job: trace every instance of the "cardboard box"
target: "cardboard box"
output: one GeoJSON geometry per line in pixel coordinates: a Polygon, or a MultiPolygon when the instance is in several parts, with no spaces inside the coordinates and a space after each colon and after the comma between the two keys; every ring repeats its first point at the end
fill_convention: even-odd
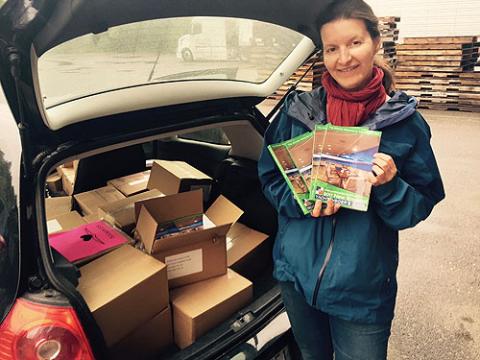
{"type": "Polygon", "coordinates": [[[58,216],[47,221],[47,225],[48,233],[51,234],[57,232],[70,230],[79,226],[86,224],[85,220],[82,217],[77,211],[71,211],[71,212],[64,214],[58,216]]]}
{"type": "Polygon", "coordinates": [[[166,195],[171,195],[176,193],[189,191],[197,189],[202,189],[204,193],[204,198],[208,199],[210,192],[212,179],[207,175],[185,162],[181,161],[177,161],[155,160],[152,165],[152,168],[148,185],[148,189],[157,189],[166,195]]]}
{"type": "Polygon", "coordinates": [[[269,237],[268,235],[257,231],[237,222],[231,228],[227,235],[226,245],[227,247],[227,266],[242,274],[248,273],[252,275],[262,270],[262,266],[267,263],[263,259],[270,257],[271,251],[266,241],[269,237]]]}
{"type": "Polygon", "coordinates": [[[150,170],[141,172],[108,181],[107,184],[114,187],[127,197],[146,191],[150,175],[150,170]]]}
{"type": "Polygon", "coordinates": [[[226,249],[226,234],[232,224],[242,215],[243,211],[221,195],[205,213],[209,220],[213,223],[213,227],[185,233],[180,233],[166,238],[156,239],[158,225],[171,220],[191,215],[203,213],[203,199],[201,190],[197,190],[144,201],[136,204],[140,209],[136,230],[148,253],[168,265],[169,287],[177,287],[219,275],[225,274],[227,268],[226,249]]]}
{"type": "Polygon", "coordinates": [[[63,196],[61,197],[53,197],[45,198],[46,220],[50,220],[59,216],[60,215],[68,213],[72,211],[72,196],[63,196]]]}
{"type": "Polygon", "coordinates": [[[249,304],[253,295],[253,287],[251,282],[228,268],[227,274],[176,289],[171,292],[171,299],[173,312],[174,334],[175,343],[182,349],[192,344],[199,337],[204,334],[209,330],[220,324],[234,314],[234,312],[249,304]]]}
{"type": "Polygon", "coordinates": [[[76,202],[82,211],[84,215],[88,215],[98,213],[98,208],[107,204],[108,203],[120,200],[125,198],[125,196],[112,186],[106,186],[104,187],[74,195],[76,202]]]}
{"type": "Polygon", "coordinates": [[[51,193],[55,194],[61,192],[63,189],[62,182],[62,178],[60,174],[56,171],[55,172],[48,176],[46,180],[47,187],[51,193]]]}
{"type": "Polygon", "coordinates": [[[107,346],[115,344],[143,324],[150,320],[168,306],[168,291],[166,271],[166,265],[127,244],[81,267],[81,275],[78,288],[103,333],[107,346]]]}
{"type": "Polygon", "coordinates": [[[93,214],[83,216],[84,221],[87,223],[91,223],[96,221],[101,220],[101,218],[98,214],[98,212],[93,214]]]}
{"type": "Polygon", "coordinates": [[[113,346],[110,350],[110,357],[114,359],[140,359],[138,360],[152,358],[167,346],[173,343],[173,328],[171,310],[169,306],[147,322],[141,325],[113,346]]]}
{"type": "Polygon", "coordinates": [[[145,192],[100,206],[98,209],[98,217],[103,219],[111,224],[116,226],[129,233],[134,227],[140,210],[138,207],[135,213],[135,203],[140,201],[165,196],[159,190],[155,189],[145,192]]]}
{"type": "Polygon", "coordinates": [[[76,168],[74,167],[66,167],[62,166],[57,168],[58,173],[61,175],[62,179],[62,185],[64,192],[68,195],[73,195],[76,173],[76,168]]]}

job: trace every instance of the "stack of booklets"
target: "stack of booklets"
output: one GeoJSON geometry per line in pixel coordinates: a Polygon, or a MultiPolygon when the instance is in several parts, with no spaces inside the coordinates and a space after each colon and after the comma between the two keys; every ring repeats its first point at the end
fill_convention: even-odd
{"type": "Polygon", "coordinates": [[[381,134],[379,131],[373,131],[360,127],[342,127],[329,124],[325,125],[317,124],[313,132],[308,132],[292,139],[268,147],[274,159],[304,214],[310,213],[317,199],[325,203],[330,199],[346,208],[367,212],[371,188],[371,184],[367,179],[372,169],[373,155],[378,152],[381,134]]]}

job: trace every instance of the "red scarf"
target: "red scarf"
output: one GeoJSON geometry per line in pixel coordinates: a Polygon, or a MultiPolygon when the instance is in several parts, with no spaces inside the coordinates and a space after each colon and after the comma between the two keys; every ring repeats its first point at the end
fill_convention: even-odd
{"type": "Polygon", "coordinates": [[[363,89],[356,91],[348,91],[340,87],[328,72],[324,72],[322,79],[322,84],[326,91],[327,95],[327,120],[334,125],[343,126],[356,126],[360,124],[376,111],[379,107],[385,103],[386,99],[386,92],[382,82],[384,75],[383,70],[377,67],[373,67],[373,76],[371,80],[363,89]]]}

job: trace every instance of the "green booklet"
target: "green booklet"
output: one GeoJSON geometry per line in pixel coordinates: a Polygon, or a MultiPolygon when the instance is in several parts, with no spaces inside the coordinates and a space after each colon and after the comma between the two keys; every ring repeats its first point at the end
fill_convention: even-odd
{"type": "Polygon", "coordinates": [[[310,191],[310,199],[325,202],[330,199],[346,208],[363,211],[367,211],[368,207],[371,188],[371,183],[367,180],[372,168],[373,155],[378,152],[381,134],[379,131],[373,131],[360,127],[345,127],[329,125],[317,125],[314,131],[314,143],[312,157],[313,170],[310,191]]]}
{"type": "Polygon", "coordinates": [[[313,208],[315,202],[309,200],[310,194],[312,148],[313,142],[313,133],[307,133],[281,143],[270,145],[268,148],[273,158],[298,204],[304,214],[309,214],[313,208]]]}

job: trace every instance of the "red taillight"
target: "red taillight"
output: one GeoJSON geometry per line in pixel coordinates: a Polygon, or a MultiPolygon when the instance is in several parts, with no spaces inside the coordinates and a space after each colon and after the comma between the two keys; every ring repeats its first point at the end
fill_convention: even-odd
{"type": "Polygon", "coordinates": [[[24,299],[17,299],[16,303],[5,320],[0,327],[0,360],[94,360],[91,349],[84,332],[74,311],[71,307],[50,306],[31,302],[24,299]]]}

